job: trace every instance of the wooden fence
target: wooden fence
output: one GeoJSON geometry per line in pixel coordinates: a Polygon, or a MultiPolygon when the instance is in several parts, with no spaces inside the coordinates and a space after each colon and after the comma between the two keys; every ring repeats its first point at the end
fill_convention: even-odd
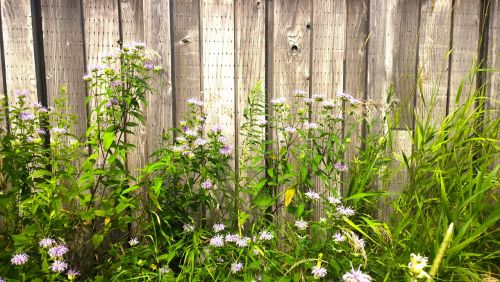
{"type": "MultiPolygon", "coordinates": [[[[132,139],[137,145],[137,150],[129,156],[128,164],[131,169],[145,165],[150,153],[160,145],[162,132],[178,122],[186,108],[185,99],[198,96],[205,102],[209,125],[222,124],[225,133],[236,147],[241,143],[238,132],[249,89],[259,80],[265,81],[267,100],[279,96],[290,97],[293,89],[302,89],[311,95],[322,92],[332,99],[339,92],[346,92],[358,98],[385,101],[388,87],[394,85],[396,95],[404,109],[399,128],[393,128],[397,150],[412,149],[405,129],[414,127],[413,110],[427,114],[432,94],[437,92],[435,109],[431,113],[431,120],[438,121],[456,107],[454,95],[473,62],[482,62],[484,67],[500,69],[500,0],[237,0],[1,0],[0,69],[0,91],[12,100],[14,89],[31,89],[31,100],[50,105],[61,84],[68,85],[70,109],[79,116],[76,132],[84,133],[88,111],[84,103],[86,92],[82,77],[88,65],[96,63],[101,54],[115,50],[130,41],[143,41],[162,56],[163,78],[166,83],[159,94],[150,97],[146,115],[146,123],[132,139]],[[422,95],[417,94],[416,84],[422,88],[422,95]]],[[[487,95],[498,99],[500,91],[499,74],[480,75],[465,83],[466,89],[488,82],[487,95]]]]}

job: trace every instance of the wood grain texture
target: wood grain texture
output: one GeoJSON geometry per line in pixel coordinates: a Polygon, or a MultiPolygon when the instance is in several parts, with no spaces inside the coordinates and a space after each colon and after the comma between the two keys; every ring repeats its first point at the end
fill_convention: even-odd
{"type": "Polygon", "coordinates": [[[173,74],[173,80],[175,100],[175,115],[177,121],[181,120],[183,115],[187,110],[186,100],[191,97],[201,98],[201,78],[200,55],[200,29],[200,5],[199,0],[172,0],[173,17],[172,21],[173,25],[173,42],[174,46],[173,55],[173,62],[175,70],[173,74]]]}
{"type": "Polygon", "coordinates": [[[476,82],[476,75],[472,71],[473,64],[477,63],[478,50],[480,37],[479,30],[480,30],[481,2],[473,0],[460,0],[455,2],[454,10],[453,25],[452,51],[450,68],[449,72],[450,78],[450,92],[448,112],[451,112],[460,106],[470,95],[475,88],[476,82]],[[463,79],[463,87],[460,98],[456,95],[462,82],[463,79]]]}
{"type": "Polygon", "coordinates": [[[14,103],[15,99],[14,91],[20,89],[26,89],[30,91],[30,95],[26,100],[28,105],[38,101],[33,42],[33,34],[30,1],[6,0],[1,0],[1,6],[2,26],[4,50],[5,66],[4,75],[6,76],[7,86],[6,90],[8,95],[9,103],[14,103]]]}
{"type": "MultiPolygon", "coordinates": [[[[123,30],[123,46],[127,46],[133,42],[143,42],[145,29],[144,22],[143,0],[130,0],[124,1],[120,0],[121,18],[120,17],[122,32],[123,30]]],[[[129,121],[137,123],[139,125],[132,129],[133,134],[127,134],[126,139],[128,143],[135,145],[135,148],[131,149],[127,154],[127,166],[132,175],[137,176],[139,175],[139,170],[145,166],[148,160],[147,145],[147,132],[146,125],[141,124],[139,120],[131,116],[128,116],[129,121]]],[[[147,118],[144,107],[142,107],[143,116],[146,120],[147,118]]],[[[149,45],[145,46],[149,49],[149,45]]]]}
{"type": "Polygon", "coordinates": [[[486,107],[490,109],[495,109],[497,112],[491,115],[492,119],[500,119],[500,0],[491,0],[490,5],[490,20],[488,34],[489,32],[488,49],[488,68],[496,70],[489,73],[486,95],[489,99],[486,104],[486,107]]]}
{"type": "Polygon", "coordinates": [[[432,124],[436,124],[443,119],[446,114],[448,79],[448,72],[451,30],[452,1],[442,0],[423,0],[421,4],[421,14],[419,44],[418,58],[419,66],[418,82],[419,86],[419,92],[416,98],[416,108],[419,116],[429,119],[432,124]]]}
{"type": "MultiPolygon", "coordinates": [[[[343,104],[336,98],[338,93],[343,92],[344,82],[344,67],[347,13],[345,0],[330,1],[324,0],[314,0],[312,6],[313,11],[312,20],[312,44],[311,48],[312,56],[312,75],[310,80],[312,95],[317,94],[325,96],[329,100],[336,101],[339,106],[343,104]]],[[[314,190],[322,195],[326,197],[330,195],[330,190],[334,191],[340,188],[341,184],[339,174],[337,177],[329,179],[320,179],[320,177],[313,176],[314,190]]],[[[324,217],[323,206],[321,201],[315,202],[315,219],[318,220],[322,217],[324,217]]],[[[317,108],[313,111],[313,121],[319,123],[325,123],[318,114],[321,109],[317,108]]],[[[337,136],[342,137],[342,124],[340,121],[335,128],[337,136]]],[[[337,115],[342,114],[341,108],[333,110],[333,115],[337,115]]],[[[339,147],[333,147],[334,151],[340,151],[339,147]]],[[[340,191],[333,193],[336,197],[340,191]]]]}
{"type": "MultiPolygon", "coordinates": [[[[369,35],[368,30],[369,0],[348,0],[347,4],[346,45],[345,54],[345,76],[344,80],[345,86],[344,92],[360,100],[365,100],[367,63],[367,39],[369,35]]],[[[361,117],[360,113],[356,115],[346,117],[345,135],[350,135],[350,142],[345,155],[346,160],[352,161],[361,149],[362,145],[361,141],[363,132],[362,124],[359,124],[361,117]]]]}
{"type": "Polygon", "coordinates": [[[234,30],[234,10],[233,1],[229,0],[204,0],[201,2],[202,16],[201,20],[202,32],[202,39],[203,49],[202,53],[203,81],[203,90],[204,109],[207,116],[206,125],[208,129],[218,125],[222,126],[222,134],[227,138],[228,144],[235,147],[235,91],[234,30]]]}
{"type": "Polygon", "coordinates": [[[58,95],[61,86],[67,86],[67,112],[77,116],[74,132],[77,136],[82,136],[85,132],[87,124],[87,109],[85,105],[85,84],[82,77],[85,72],[84,59],[83,36],[83,32],[81,24],[81,10],[80,1],[66,0],[45,0],[41,2],[42,23],[46,77],[48,104],[54,107],[54,99],[58,95]]]}
{"type": "MultiPolygon", "coordinates": [[[[263,1],[255,0],[250,1],[246,0],[235,0],[235,20],[236,73],[236,96],[237,102],[235,123],[237,128],[240,128],[246,121],[244,117],[244,111],[248,104],[249,93],[254,87],[258,81],[262,81],[262,85],[265,86],[265,19],[266,7],[263,1]]],[[[248,145],[244,150],[243,145],[246,139],[240,132],[237,142],[237,146],[239,157],[239,177],[241,185],[245,188],[247,183],[252,183],[259,180],[258,178],[251,179],[256,175],[257,171],[240,171],[244,165],[252,166],[251,162],[244,164],[246,158],[257,157],[258,155],[252,150],[253,146],[248,145]]],[[[239,205],[245,208],[250,206],[250,197],[246,194],[239,191],[239,196],[242,197],[239,205]]],[[[258,138],[265,141],[265,128],[262,129],[258,138]]],[[[264,165],[263,160],[259,165],[264,165]]]]}

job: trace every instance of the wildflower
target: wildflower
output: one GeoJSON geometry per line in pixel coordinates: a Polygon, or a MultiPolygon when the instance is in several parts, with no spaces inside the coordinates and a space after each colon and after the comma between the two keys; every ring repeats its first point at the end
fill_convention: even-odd
{"type": "Polygon", "coordinates": [[[41,135],[46,135],[47,133],[45,129],[41,128],[37,129],[36,128],[35,132],[41,135]]]}
{"type": "Polygon", "coordinates": [[[73,269],[69,269],[67,272],[68,279],[71,281],[75,280],[77,276],[80,276],[80,274],[77,270],[73,269]]]}
{"type": "Polygon", "coordinates": [[[222,126],[218,125],[217,125],[211,128],[212,133],[213,132],[216,133],[220,133],[222,130],[222,126]]]}
{"type": "Polygon", "coordinates": [[[297,220],[296,222],[295,220],[295,226],[300,230],[304,230],[308,227],[308,223],[305,221],[301,220],[297,220]]]}
{"type": "Polygon", "coordinates": [[[161,267],[160,269],[159,267],[159,272],[162,274],[166,274],[171,272],[170,268],[168,267],[161,267]]]}
{"type": "Polygon", "coordinates": [[[92,75],[88,74],[84,74],[82,78],[84,81],[88,82],[92,81],[92,75]]]}
{"type": "Polygon", "coordinates": [[[340,198],[330,196],[330,197],[327,198],[328,202],[333,205],[336,205],[341,203],[341,202],[340,198]]]}
{"type": "Polygon", "coordinates": [[[14,265],[21,265],[25,264],[28,260],[29,256],[25,253],[17,253],[19,254],[15,254],[11,259],[11,264],[14,265]]]}
{"type": "Polygon", "coordinates": [[[215,224],[214,223],[213,228],[216,233],[218,233],[224,230],[225,229],[225,225],[223,224],[215,224]]]}
{"type": "Polygon", "coordinates": [[[57,242],[54,239],[50,238],[44,238],[39,241],[39,246],[42,248],[46,248],[51,246],[57,242]]]}
{"type": "Polygon", "coordinates": [[[335,242],[338,243],[342,242],[346,240],[345,236],[344,236],[339,232],[337,231],[332,237],[335,242]]]}
{"type": "Polygon", "coordinates": [[[223,143],[223,144],[227,142],[227,138],[224,136],[219,136],[217,140],[221,143],[223,143]]]}
{"type": "Polygon", "coordinates": [[[424,270],[425,267],[427,267],[428,259],[427,257],[424,257],[419,254],[415,255],[413,252],[410,256],[410,261],[408,265],[408,266],[411,276],[415,276],[418,278],[429,277],[429,276],[424,270]]]}
{"type": "Polygon", "coordinates": [[[343,172],[347,171],[347,166],[339,162],[338,162],[334,165],[335,169],[336,169],[343,172]]]}
{"type": "Polygon", "coordinates": [[[30,120],[34,120],[35,118],[35,116],[31,113],[26,112],[22,112],[19,114],[19,118],[22,120],[26,121],[30,120]]]}
{"type": "Polygon", "coordinates": [[[231,271],[233,274],[238,272],[242,270],[243,268],[243,264],[240,262],[236,262],[231,264],[231,271]]]}
{"type": "Polygon", "coordinates": [[[339,120],[344,120],[344,116],[340,113],[341,114],[337,114],[334,118],[334,119],[339,120]]]}
{"type": "Polygon", "coordinates": [[[345,216],[347,217],[351,216],[355,214],[354,210],[350,207],[345,207],[341,205],[336,208],[336,212],[341,216],[345,216]]]}
{"type": "Polygon", "coordinates": [[[259,251],[256,249],[255,249],[252,251],[254,255],[258,256],[259,255],[259,251]]]}
{"type": "Polygon", "coordinates": [[[187,224],[187,223],[183,225],[183,230],[188,233],[189,233],[193,232],[195,228],[192,224],[187,224]]]}
{"type": "Polygon", "coordinates": [[[266,120],[265,116],[258,116],[256,119],[256,124],[260,126],[263,126],[267,124],[267,120],[266,120]]]}
{"type": "Polygon", "coordinates": [[[344,100],[349,100],[353,98],[355,98],[349,94],[344,93],[340,92],[336,95],[338,96],[336,97],[344,100]]]}
{"type": "Polygon", "coordinates": [[[5,278],[1,277],[0,278],[0,282],[6,282],[5,278]]]}
{"type": "Polygon", "coordinates": [[[248,241],[251,239],[247,237],[239,237],[235,242],[235,244],[239,247],[244,247],[248,246],[248,241]]]}
{"type": "Polygon", "coordinates": [[[271,100],[271,104],[273,104],[275,106],[281,106],[285,104],[286,103],[286,99],[283,97],[277,97],[279,98],[275,98],[271,100]]]}
{"type": "Polygon", "coordinates": [[[30,93],[29,90],[23,89],[18,89],[14,91],[15,96],[20,99],[23,98],[24,98],[28,97],[30,93]]]}
{"type": "Polygon", "coordinates": [[[220,257],[219,258],[218,256],[217,261],[222,263],[223,262],[225,261],[224,258],[220,257]]]}
{"type": "Polygon", "coordinates": [[[61,244],[62,245],[55,246],[49,249],[48,253],[50,257],[55,258],[59,258],[63,257],[63,255],[67,253],[69,250],[66,246],[61,244]]]}
{"type": "Polygon", "coordinates": [[[111,98],[106,105],[106,107],[110,108],[111,107],[117,105],[118,105],[119,102],[118,99],[114,98],[111,98]]]}
{"type": "Polygon", "coordinates": [[[201,187],[206,190],[209,190],[213,188],[213,184],[211,180],[208,179],[206,180],[205,181],[201,183],[201,187]]]}
{"type": "Polygon", "coordinates": [[[68,265],[66,262],[58,260],[55,260],[50,267],[53,272],[60,273],[64,272],[67,269],[68,265]]]}
{"type": "Polygon", "coordinates": [[[236,242],[239,238],[239,236],[235,234],[227,234],[225,237],[226,242],[236,242]]]}
{"type": "Polygon", "coordinates": [[[145,49],[146,45],[145,43],[141,41],[142,42],[131,42],[128,46],[129,48],[133,48],[139,50],[145,49]]]}
{"type": "Polygon", "coordinates": [[[322,102],[321,105],[324,109],[333,109],[335,107],[335,103],[333,101],[329,100],[326,100],[322,102]]]}
{"type": "Polygon", "coordinates": [[[33,137],[29,136],[27,138],[27,142],[29,143],[33,143],[35,140],[33,137]]]}
{"type": "Polygon", "coordinates": [[[359,266],[357,270],[356,270],[351,266],[351,271],[350,271],[346,273],[342,276],[342,282],[370,282],[373,280],[372,279],[369,275],[364,273],[361,271],[359,266]]]}
{"type": "Polygon", "coordinates": [[[197,137],[198,136],[198,132],[196,130],[188,129],[184,132],[187,136],[193,137],[197,137]]]}
{"type": "Polygon", "coordinates": [[[295,128],[291,126],[288,126],[284,128],[284,131],[289,134],[295,133],[296,131],[296,129],[295,128]]]}
{"type": "Polygon", "coordinates": [[[318,193],[311,190],[309,190],[309,191],[305,193],[305,196],[310,199],[312,200],[316,200],[320,199],[320,195],[318,193]]]}
{"type": "Polygon", "coordinates": [[[226,145],[222,148],[220,149],[220,153],[226,156],[230,156],[232,154],[233,150],[233,146],[229,144],[226,145]]]}
{"type": "Polygon", "coordinates": [[[353,238],[354,248],[357,250],[363,250],[365,246],[365,244],[364,240],[360,238],[355,234],[354,234],[353,238]]]}
{"type": "Polygon", "coordinates": [[[113,81],[111,82],[111,86],[116,87],[118,87],[122,86],[123,82],[122,84],[122,81],[118,80],[113,81]]]}
{"type": "Polygon", "coordinates": [[[224,244],[224,239],[221,235],[217,235],[210,239],[210,245],[216,247],[222,247],[224,244]]]}
{"type": "Polygon", "coordinates": [[[52,133],[59,134],[64,134],[68,131],[65,128],[53,127],[51,131],[52,133]]]}
{"type": "Polygon", "coordinates": [[[89,66],[89,70],[92,72],[97,72],[103,69],[103,66],[99,64],[95,64],[97,65],[91,65],[89,66]]]}
{"type": "Polygon", "coordinates": [[[154,65],[152,63],[148,62],[144,64],[144,68],[148,70],[152,70],[154,67],[154,65]]]}
{"type": "Polygon", "coordinates": [[[348,99],[351,105],[356,105],[361,103],[361,100],[358,99],[351,96],[349,99],[348,99]]]}
{"type": "Polygon", "coordinates": [[[134,246],[140,243],[139,242],[139,241],[137,237],[134,237],[130,239],[128,243],[129,243],[130,246],[134,246]]]}
{"type": "Polygon", "coordinates": [[[177,145],[172,147],[172,150],[175,152],[184,152],[189,149],[189,146],[185,144],[181,144],[183,145],[177,145]]]}
{"type": "Polygon", "coordinates": [[[191,151],[187,150],[188,151],[184,151],[183,150],[182,155],[189,157],[187,158],[194,158],[195,154],[191,151]]]}
{"type": "Polygon", "coordinates": [[[315,279],[323,278],[327,274],[327,270],[323,267],[315,265],[315,266],[312,267],[312,271],[311,272],[313,275],[315,279]]]}
{"type": "Polygon", "coordinates": [[[266,241],[272,240],[274,237],[273,233],[266,231],[261,231],[259,234],[259,240],[266,241]]]}
{"type": "Polygon", "coordinates": [[[202,107],[203,106],[203,102],[200,100],[196,98],[190,98],[185,102],[190,105],[202,107]]]}
{"type": "Polygon", "coordinates": [[[313,95],[312,96],[311,98],[316,101],[320,102],[324,100],[324,94],[318,93],[313,95]]]}
{"type": "Polygon", "coordinates": [[[207,144],[208,142],[208,141],[202,138],[198,138],[192,143],[196,146],[203,146],[207,144]]]}
{"type": "Polygon", "coordinates": [[[312,103],[314,100],[310,98],[304,98],[303,100],[305,104],[312,104],[312,103]]]}
{"type": "Polygon", "coordinates": [[[305,129],[316,129],[318,128],[318,124],[313,122],[304,122],[303,126],[304,126],[305,129]]]}
{"type": "Polygon", "coordinates": [[[308,93],[305,90],[297,89],[296,89],[292,91],[292,94],[296,97],[301,98],[299,97],[303,97],[308,93]]]}

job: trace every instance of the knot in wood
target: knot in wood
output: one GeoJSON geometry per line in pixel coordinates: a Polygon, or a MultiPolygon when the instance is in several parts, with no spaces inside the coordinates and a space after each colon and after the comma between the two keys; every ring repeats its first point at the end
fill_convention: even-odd
{"type": "Polygon", "coordinates": [[[185,37],[180,40],[180,41],[185,44],[188,44],[192,42],[192,39],[189,37],[185,37]]]}

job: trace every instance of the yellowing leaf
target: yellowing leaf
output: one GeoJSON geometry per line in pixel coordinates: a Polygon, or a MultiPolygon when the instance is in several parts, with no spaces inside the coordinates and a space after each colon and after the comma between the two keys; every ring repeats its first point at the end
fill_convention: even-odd
{"type": "Polygon", "coordinates": [[[289,204],[290,204],[292,200],[296,190],[295,186],[291,186],[287,188],[285,192],[285,197],[284,204],[286,208],[289,204]]]}

